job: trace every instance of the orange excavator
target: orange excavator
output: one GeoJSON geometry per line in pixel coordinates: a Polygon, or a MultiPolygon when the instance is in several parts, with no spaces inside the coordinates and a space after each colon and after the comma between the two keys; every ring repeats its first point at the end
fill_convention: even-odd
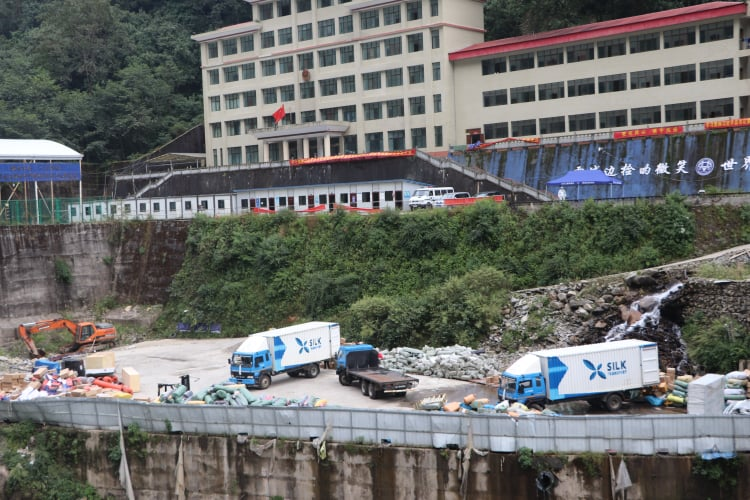
{"type": "Polygon", "coordinates": [[[67,329],[75,338],[73,343],[63,348],[63,353],[69,353],[87,350],[92,350],[97,346],[103,344],[113,345],[116,341],[117,334],[114,326],[109,323],[77,322],[62,318],[20,324],[17,330],[18,335],[27,346],[32,357],[36,358],[45,356],[44,350],[37,348],[31,336],[40,332],[67,329]]]}

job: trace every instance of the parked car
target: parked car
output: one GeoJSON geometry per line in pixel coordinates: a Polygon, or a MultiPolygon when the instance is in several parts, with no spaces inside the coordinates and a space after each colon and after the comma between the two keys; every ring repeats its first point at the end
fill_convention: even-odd
{"type": "Polygon", "coordinates": [[[448,199],[452,199],[471,198],[471,194],[467,192],[452,192],[454,193],[449,193],[445,195],[439,199],[435,200],[434,205],[436,208],[445,207],[446,205],[444,200],[448,199]]]}
{"type": "Polygon", "coordinates": [[[501,195],[502,193],[498,191],[484,191],[486,192],[481,192],[477,193],[476,197],[479,198],[489,197],[501,195]]]}
{"type": "Polygon", "coordinates": [[[414,191],[409,202],[409,207],[413,210],[419,208],[432,208],[436,205],[436,201],[449,194],[453,194],[455,190],[451,187],[429,187],[425,188],[420,188],[414,191]]]}

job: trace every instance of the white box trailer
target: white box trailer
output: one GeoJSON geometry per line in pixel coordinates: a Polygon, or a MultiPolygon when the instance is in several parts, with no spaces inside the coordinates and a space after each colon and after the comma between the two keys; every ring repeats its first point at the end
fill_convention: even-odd
{"type": "Polygon", "coordinates": [[[230,368],[230,381],[264,389],[271,385],[271,377],[280,373],[286,373],[292,377],[305,376],[313,378],[319,374],[321,362],[334,360],[340,346],[340,327],[338,323],[324,322],[310,322],[252,334],[240,345],[229,360],[230,368]]]}
{"type": "Polygon", "coordinates": [[[659,371],[658,348],[656,343],[632,339],[538,351],[528,354],[520,359],[503,372],[501,385],[498,392],[500,398],[521,402],[527,405],[540,405],[568,400],[587,400],[594,403],[602,402],[610,410],[618,410],[624,399],[629,399],[631,392],[659,383],[659,371]]]}

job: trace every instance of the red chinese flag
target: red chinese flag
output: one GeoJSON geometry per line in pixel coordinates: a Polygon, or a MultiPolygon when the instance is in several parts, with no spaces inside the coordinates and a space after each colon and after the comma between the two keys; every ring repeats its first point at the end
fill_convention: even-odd
{"type": "Polygon", "coordinates": [[[285,116],[286,114],[285,109],[283,103],[282,106],[272,114],[276,124],[277,123],[280,122],[285,116]]]}

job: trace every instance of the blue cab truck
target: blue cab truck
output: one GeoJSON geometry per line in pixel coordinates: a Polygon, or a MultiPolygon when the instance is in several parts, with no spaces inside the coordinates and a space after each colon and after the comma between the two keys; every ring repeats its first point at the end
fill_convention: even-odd
{"type": "Polygon", "coordinates": [[[541,409],[547,404],[576,400],[584,400],[595,406],[603,407],[611,411],[619,410],[623,402],[641,395],[642,389],[659,384],[659,365],[657,343],[633,339],[624,340],[538,351],[527,354],[514,363],[502,373],[498,394],[500,401],[519,402],[531,408],[541,409]]]}
{"type": "Polygon", "coordinates": [[[269,387],[273,376],[284,373],[291,377],[305,376],[312,379],[319,375],[321,362],[330,362],[332,367],[340,346],[340,327],[338,323],[315,321],[261,332],[250,335],[237,349],[228,361],[230,368],[230,382],[244,384],[249,388],[265,389],[269,387]]]}
{"type": "Polygon", "coordinates": [[[419,382],[417,378],[407,375],[395,370],[391,370],[380,367],[380,353],[370,344],[353,344],[351,345],[343,345],[339,350],[336,363],[336,372],[342,385],[348,386],[358,382],[362,394],[372,399],[376,399],[385,395],[404,396],[407,390],[417,386],[419,382]]]}

